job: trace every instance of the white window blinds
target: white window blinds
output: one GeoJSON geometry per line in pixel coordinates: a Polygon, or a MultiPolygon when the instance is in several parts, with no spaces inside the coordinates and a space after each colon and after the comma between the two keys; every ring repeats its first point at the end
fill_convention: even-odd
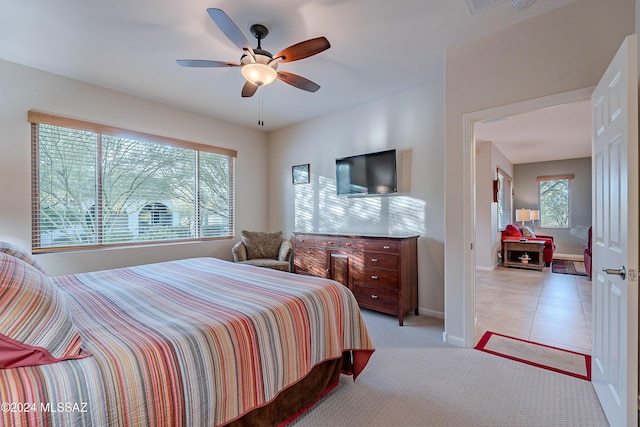
{"type": "Polygon", "coordinates": [[[497,169],[498,183],[498,204],[497,208],[498,224],[498,231],[503,230],[506,226],[512,222],[512,178],[499,168],[497,169]]]}
{"type": "Polygon", "coordinates": [[[235,151],[221,148],[135,132],[69,119],[29,112],[32,128],[32,242],[34,251],[58,250],[214,238],[228,238],[234,235],[235,151]]]}

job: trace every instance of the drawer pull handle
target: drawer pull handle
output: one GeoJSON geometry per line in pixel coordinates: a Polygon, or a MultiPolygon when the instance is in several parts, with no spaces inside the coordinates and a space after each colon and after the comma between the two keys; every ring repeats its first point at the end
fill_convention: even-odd
{"type": "Polygon", "coordinates": [[[328,241],[327,244],[332,245],[335,243],[332,241],[328,241]]]}
{"type": "Polygon", "coordinates": [[[380,298],[376,295],[371,295],[371,298],[373,299],[377,299],[380,298]]]}
{"type": "Polygon", "coordinates": [[[373,275],[370,277],[374,280],[378,280],[379,278],[378,276],[374,275],[373,275]]]}
{"type": "Polygon", "coordinates": [[[378,259],[374,258],[373,259],[372,257],[371,262],[378,262],[378,259]]]}
{"type": "Polygon", "coordinates": [[[306,251],[307,254],[311,254],[313,252],[309,250],[306,251]]]}
{"type": "Polygon", "coordinates": [[[344,244],[346,245],[344,246],[351,246],[352,244],[348,242],[344,244]]]}
{"type": "Polygon", "coordinates": [[[386,245],[385,246],[384,244],[383,249],[390,249],[390,246],[386,245]]]}

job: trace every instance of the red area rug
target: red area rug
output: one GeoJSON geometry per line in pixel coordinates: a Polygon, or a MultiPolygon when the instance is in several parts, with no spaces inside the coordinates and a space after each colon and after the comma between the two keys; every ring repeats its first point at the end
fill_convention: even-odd
{"type": "Polygon", "coordinates": [[[587,276],[584,262],[567,260],[557,259],[552,259],[552,272],[554,273],[576,275],[583,276],[587,276]]]}
{"type": "Polygon", "coordinates": [[[591,356],[584,354],[558,348],[487,331],[478,343],[475,348],[482,351],[519,362],[589,381],[591,380],[591,356]]]}

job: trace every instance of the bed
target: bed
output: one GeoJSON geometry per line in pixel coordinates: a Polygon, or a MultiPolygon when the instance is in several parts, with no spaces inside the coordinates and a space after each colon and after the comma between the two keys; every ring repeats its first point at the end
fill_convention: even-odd
{"type": "Polygon", "coordinates": [[[290,420],[338,383],[340,373],[358,376],[365,367],[374,348],[351,291],[337,282],[208,258],[197,258],[48,278],[30,254],[8,254],[5,250],[0,256],[0,424],[16,426],[150,426],[279,425],[290,420]]]}

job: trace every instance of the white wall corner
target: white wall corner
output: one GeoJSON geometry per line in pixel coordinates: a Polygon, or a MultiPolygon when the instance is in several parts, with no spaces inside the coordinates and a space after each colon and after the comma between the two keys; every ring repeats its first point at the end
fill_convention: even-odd
{"type": "Polygon", "coordinates": [[[443,333],[443,341],[454,346],[464,348],[466,347],[464,338],[450,335],[449,336],[445,330],[443,333]]]}

